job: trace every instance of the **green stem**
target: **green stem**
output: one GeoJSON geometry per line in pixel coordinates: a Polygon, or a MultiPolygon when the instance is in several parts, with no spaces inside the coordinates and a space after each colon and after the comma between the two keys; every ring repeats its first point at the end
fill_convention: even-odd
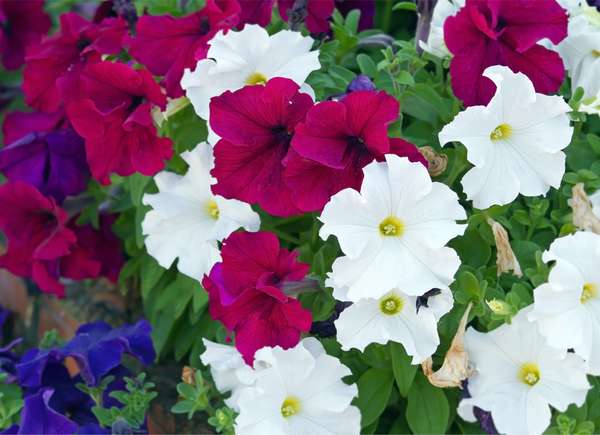
{"type": "Polygon", "coordinates": [[[393,0],[383,0],[385,1],[385,5],[383,15],[382,26],[384,33],[388,33],[389,35],[391,23],[391,18],[393,13],[392,9],[393,5],[393,0]]]}

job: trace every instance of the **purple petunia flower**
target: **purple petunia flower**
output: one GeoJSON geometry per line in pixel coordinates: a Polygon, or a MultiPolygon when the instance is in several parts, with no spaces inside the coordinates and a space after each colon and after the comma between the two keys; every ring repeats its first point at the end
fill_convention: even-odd
{"type": "Polygon", "coordinates": [[[0,170],[12,181],[23,181],[34,186],[44,194],[55,198],[58,202],[62,202],[66,196],[75,195],[85,190],[89,176],[89,172],[83,139],[66,123],[62,114],[58,113],[53,114],[14,112],[7,115],[3,126],[5,146],[0,152],[0,170]]]}
{"type": "Polygon", "coordinates": [[[72,434],[78,432],[79,427],[76,423],[52,409],[49,405],[50,400],[54,394],[54,390],[50,389],[41,389],[38,393],[29,396],[24,399],[24,407],[22,412],[20,425],[17,433],[22,434],[72,434]]]}
{"type": "Polygon", "coordinates": [[[347,93],[358,91],[373,91],[377,89],[375,85],[368,76],[363,74],[359,74],[351,81],[347,88],[347,93]]]}
{"type": "Polygon", "coordinates": [[[120,365],[123,354],[129,354],[147,365],[152,363],[156,356],[150,335],[151,327],[147,321],[142,320],[134,325],[113,329],[107,324],[103,322],[92,323],[81,326],[77,331],[76,336],[62,348],[62,352],[65,357],[70,356],[76,360],[81,371],[82,378],[90,385],[96,385],[111,370],[120,365]]]}

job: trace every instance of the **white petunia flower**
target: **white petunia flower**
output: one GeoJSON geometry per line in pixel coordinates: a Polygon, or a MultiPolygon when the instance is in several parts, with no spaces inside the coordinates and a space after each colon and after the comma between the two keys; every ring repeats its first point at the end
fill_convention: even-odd
{"type": "Polygon", "coordinates": [[[453,302],[452,294],[449,289],[444,289],[440,294],[430,296],[426,300],[421,299],[424,303],[417,307],[418,297],[408,295],[398,290],[392,290],[378,299],[362,299],[345,309],[335,322],[337,333],[337,340],[341,343],[343,351],[355,348],[362,351],[371,343],[385,344],[391,340],[402,344],[408,355],[413,357],[412,364],[419,364],[434,353],[440,342],[437,329],[437,321],[452,308],[453,302]]]}
{"type": "Polygon", "coordinates": [[[143,198],[143,203],[153,208],[146,215],[142,223],[143,234],[147,236],[145,242],[148,253],[163,267],[168,268],[178,258],[177,266],[179,271],[193,278],[201,280],[221,258],[217,243],[242,226],[249,231],[257,231],[260,225],[259,216],[247,204],[237,200],[230,200],[211,193],[211,186],[214,181],[210,174],[214,161],[211,148],[205,143],[201,143],[193,151],[185,152],[180,156],[190,165],[186,175],[182,176],[166,171],[156,175],[154,179],[159,190],[158,194],[146,194],[143,198]]]}
{"type": "Polygon", "coordinates": [[[518,313],[512,320],[511,324],[505,324],[488,333],[480,333],[471,328],[466,331],[465,344],[475,372],[469,379],[468,388],[471,398],[463,399],[458,408],[459,416],[468,421],[474,421],[473,408],[475,406],[491,413],[495,425],[498,431],[509,435],[516,434],[541,434],[549,426],[551,419],[550,405],[562,412],[571,404],[582,405],[590,386],[587,380],[584,361],[578,355],[551,347],[540,333],[537,323],[527,321],[528,308],[518,313]]]}
{"type": "Polygon", "coordinates": [[[541,333],[547,340],[550,345],[560,349],[572,349],[588,363],[590,373],[600,376],[600,267],[600,236],[591,232],[578,232],[574,234],[556,239],[542,257],[544,261],[557,260],[549,275],[548,283],[543,284],[534,290],[534,307],[528,318],[539,323],[541,333]]]}
{"type": "Polygon", "coordinates": [[[235,424],[236,433],[241,435],[252,434],[262,435],[267,434],[340,434],[347,435],[360,433],[360,411],[350,404],[358,392],[356,385],[347,385],[341,379],[351,374],[350,370],[335,358],[326,354],[320,342],[313,338],[305,338],[296,347],[285,350],[279,347],[264,347],[255,354],[261,363],[270,365],[256,372],[256,385],[252,388],[245,388],[240,394],[238,402],[240,411],[235,424]]]}
{"type": "Polygon", "coordinates": [[[487,106],[472,106],[457,115],[451,123],[445,126],[439,134],[440,143],[445,144],[452,141],[462,142],[467,150],[467,159],[475,166],[462,177],[462,184],[467,197],[473,200],[474,207],[484,209],[496,204],[502,205],[510,203],[520,194],[527,196],[545,195],[551,187],[558,188],[565,170],[565,155],[561,150],[569,145],[573,131],[566,113],[572,110],[561,97],[537,94],[529,78],[521,73],[513,73],[509,68],[502,66],[492,66],[485,70],[484,75],[492,80],[497,86],[495,95],[487,106]]]}
{"type": "Polygon", "coordinates": [[[445,44],[444,37],[444,24],[447,18],[456,14],[465,4],[465,0],[438,0],[433,11],[427,42],[419,41],[419,46],[425,51],[440,58],[447,57],[451,55],[445,44]]]}
{"type": "Polygon", "coordinates": [[[207,58],[198,61],[195,71],[185,70],[181,83],[198,116],[208,120],[210,99],[228,90],[234,91],[248,85],[263,84],[273,77],[289,78],[301,86],[311,72],[320,68],[317,51],[310,51],[314,41],[298,32],[282,30],[270,36],[265,29],[257,25],[245,25],[242,31],[218,32],[210,42],[207,58]]]}
{"type": "Polygon", "coordinates": [[[572,80],[572,91],[579,87],[584,88],[584,96],[580,110],[590,113],[600,114],[600,68],[600,14],[596,9],[586,5],[581,5],[581,12],[569,19],[568,36],[557,46],[557,50],[561,56],[572,80]]]}
{"type": "Polygon", "coordinates": [[[459,203],[457,195],[444,184],[432,181],[424,165],[393,155],[386,155],[386,162],[372,162],[363,169],[364,177],[360,193],[353,189],[345,189],[335,194],[325,206],[320,219],[324,224],[320,230],[321,238],[326,239],[331,235],[335,235],[345,256],[336,259],[329,277],[330,286],[336,288],[347,288],[347,299],[354,302],[364,298],[378,299],[391,289],[398,288],[407,295],[418,296],[433,288],[445,288],[453,281],[453,277],[460,264],[458,256],[454,250],[445,246],[448,241],[464,232],[465,225],[456,224],[456,220],[466,219],[466,213],[459,203]]]}
{"type": "Polygon", "coordinates": [[[256,371],[250,366],[246,364],[238,350],[234,347],[216,343],[206,339],[202,339],[206,349],[200,357],[203,364],[210,366],[210,370],[217,389],[222,393],[231,392],[231,396],[224,402],[232,409],[239,411],[238,402],[240,392],[245,388],[254,385],[256,378],[256,371]]]}

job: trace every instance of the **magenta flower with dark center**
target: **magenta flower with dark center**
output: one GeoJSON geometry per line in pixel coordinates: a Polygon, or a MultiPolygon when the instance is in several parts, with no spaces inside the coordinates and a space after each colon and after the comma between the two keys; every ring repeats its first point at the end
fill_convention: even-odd
{"type": "Polygon", "coordinates": [[[538,44],[542,39],[547,38],[554,44],[561,42],[567,35],[567,13],[555,0],[534,0],[511,2],[496,0],[467,0],[466,4],[456,15],[447,18],[444,25],[444,40],[453,56],[450,67],[453,92],[467,106],[488,104],[495,91],[495,87],[491,80],[481,75],[488,66],[505,65],[515,72],[521,72],[528,76],[538,93],[551,94],[558,90],[564,79],[565,72],[563,62],[558,54],[538,44]]]}

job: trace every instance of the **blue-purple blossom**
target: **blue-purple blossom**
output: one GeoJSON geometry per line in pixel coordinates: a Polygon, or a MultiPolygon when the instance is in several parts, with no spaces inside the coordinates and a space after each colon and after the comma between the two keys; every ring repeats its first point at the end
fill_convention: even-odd
{"type": "Polygon", "coordinates": [[[76,423],[52,409],[49,405],[50,400],[54,393],[53,389],[41,389],[38,393],[29,396],[24,399],[24,407],[21,416],[21,421],[17,434],[72,434],[78,432],[79,427],[76,423]]]}
{"type": "Polygon", "coordinates": [[[142,320],[134,325],[113,329],[107,324],[103,322],[92,323],[81,326],[72,340],[63,347],[62,351],[65,356],[70,356],[76,360],[80,369],[83,379],[90,385],[97,385],[101,379],[112,369],[120,365],[123,354],[129,354],[147,365],[152,363],[156,356],[150,335],[151,327],[147,321],[142,320]]]}
{"type": "Polygon", "coordinates": [[[347,93],[358,91],[369,91],[376,90],[376,86],[374,84],[368,76],[363,74],[359,74],[351,81],[347,88],[347,93]]]}

